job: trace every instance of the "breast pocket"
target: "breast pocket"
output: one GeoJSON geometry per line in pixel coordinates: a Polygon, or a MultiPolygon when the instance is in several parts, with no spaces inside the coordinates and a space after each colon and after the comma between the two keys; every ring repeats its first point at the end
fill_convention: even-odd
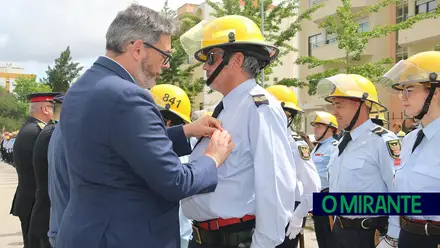
{"type": "Polygon", "coordinates": [[[243,167],[246,165],[242,162],[244,158],[245,151],[242,140],[238,137],[236,137],[232,139],[235,145],[235,146],[233,150],[222,165],[218,168],[218,175],[221,179],[222,178],[228,177],[234,174],[243,167]]]}
{"type": "Polygon", "coordinates": [[[363,181],[364,172],[365,160],[358,158],[356,158],[349,161],[344,161],[341,167],[339,182],[343,187],[348,189],[352,188],[353,184],[357,184],[363,181]]]}
{"type": "Polygon", "coordinates": [[[430,192],[436,192],[440,191],[440,160],[434,163],[426,161],[422,164],[414,165],[412,176],[411,180],[409,180],[412,185],[411,191],[430,192]]]}

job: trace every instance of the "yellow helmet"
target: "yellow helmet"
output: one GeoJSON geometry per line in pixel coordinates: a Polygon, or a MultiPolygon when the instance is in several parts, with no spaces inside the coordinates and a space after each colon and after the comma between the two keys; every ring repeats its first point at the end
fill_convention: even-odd
{"type": "Polygon", "coordinates": [[[382,121],[385,123],[388,123],[388,121],[385,117],[385,113],[383,112],[381,113],[372,113],[369,115],[370,119],[374,119],[382,121]]]}
{"type": "Polygon", "coordinates": [[[187,94],[180,88],[174,85],[168,84],[155,85],[155,86],[151,88],[151,94],[158,97],[153,97],[155,101],[158,106],[171,112],[175,114],[181,118],[187,123],[191,123],[191,117],[190,119],[191,111],[191,105],[190,100],[187,94]]]}
{"type": "Polygon", "coordinates": [[[401,138],[402,138],[406,136],[405,132],[401,131],[400,130],[397,134],[398,137],[401,138]]]}
{"type": "Polygon", "coordinates": [[[294,91],[288,87],[283,85],[273,85],[266,88],[266,90],[274,96],[277,100],[281,102],[283,108],[287,108],[293,110],[304,112],[298,105],[298,100],[296,95],[294,91]]]}
{"type": "Polygon", "coordinates": [[[370,108],[372,113],[379,112],[384,112],[388,109],[380,103],[378,99],[378,94],[376,88],[372,82],[368,79],[362,76],[355,74],[340,74],[323,79],[319,82],[317,90],[320,94],[326,94],[331,93],[325,97],[325,101],[332,102],[332,98],[336,97],[349,98],[361,99],[366,96],[365,100],[365,104],[370,108]]]}
{"type": "Polygon", "coordinates": [[[439,82],[440,68],[440,51],[428,51],[416,54],[410,57],[405,60],[402,60],[395,64],[380,80],[382,83],[391,84],[393,88],[398,90],[402,90],[405,85],[414,85],[424,83],[437,83],[437,87],[439,82]]]}
{"type": "Polygon", "coordinates": [[[206,62],[208,57],[207,54],[212,48],[219,47],[231,47],[239,45],[245,45],[241,48],[249,49],[251,44],[257,47],[264,48],[270,61],[276,58],[279,52],[279,49],[266,43],[259,27],[250,19],[246,17],[237,15],[228,15],[209,21],[202,21],[185,33],[180,38],[181,44],[185,51],[190,55],[194,54],[195,58],[199,61],[206,62]]]}
{"type": "Polygon", "coordinates": [[[318,123],[326,125],[333,127],[337,129],[338,128],[338,124],[337,120],[335,116],[327,112],[321,111],[315,111],[316,116],[312,122],[310,123],[313,127],[316,123],[318,123]]]}

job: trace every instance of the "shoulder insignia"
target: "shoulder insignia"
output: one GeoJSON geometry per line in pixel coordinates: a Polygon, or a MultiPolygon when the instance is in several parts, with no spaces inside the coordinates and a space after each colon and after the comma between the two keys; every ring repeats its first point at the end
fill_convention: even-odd
{"type": "Polygon", "coordinates": [[[262,105],[268,105],[269,103],[268,99],[267,98],[264,94],[255,94],[257,95],[252,95],[253,100],[256,106],[258,107],[262,105]]]}
{"type": "Polygon", "coordinates": [[[306,160],[310,160],[311,156],[310,158],[310,151],[309,147],[304,145],[300,145],[299,147],[298,145],[299,154],[302,159],[308,161],[306,160]]]}
{"type": "Polygon", "coordinates": [[[45,125],[44,123],[40,122],[37,123],[37,125],[41,128],[39,129],[44,129],[45,125]]]}
{"type": "Polygon", "coordinates": [[[339,143],[338,142],[337,140],[334,140],[330,142],[335,146],[339,143]]]}
{"type": "Polygon", "coordinates": [[[301,136],[297,135],[292,135],[292,138],[296,141],[303,141],[303,138],[301,136]]]}
{"type": "Polygon", "coordinates": [[[382,135],[387,133],[389,132],[385,129],[381,127],[376,127],[376,128],[372,130],[372,132],[380,136],[382,136],[382,135]]]}
{"type": "Polygon", "coordinates": [[[395,139],[397,140],[392,140],[386,141],[388,151],[391,157],[395,159],[399,159],[400,154],[401,150],[401,143],[399,139],[395,139]]]}

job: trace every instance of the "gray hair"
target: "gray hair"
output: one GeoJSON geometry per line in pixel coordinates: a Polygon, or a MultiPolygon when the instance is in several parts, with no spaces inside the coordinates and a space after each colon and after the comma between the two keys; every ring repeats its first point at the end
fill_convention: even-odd
{"type": "Polygon", "coordinates": [[[30,116],[34,116],[35,114],[39,112],[44,103],[40,102],[33,102],[35,103],[31,103],[29,109],[29,114],[30,116]]]}
{"type": "Polygon", "coordinates": [[[255,78],[256,76],[260,71],[260,66],[259,62],[255,57],[251,56],[246,56],[245,54],[245,58],[244,61],[242,65],[242,68],[248,73],[251,78],[255,78]]]}
{"type": "Polygon", "coordinates": [[[174,21],[168,17],[164,16],[153,10],[143,6],[133,3],[126,9],[118,13],[118,14],[109,27],[106,34],[106,49],[119,54],[124,53],[124,46],[128,43],[135,40],[142,40],[151,44],[156,44],[159,40],[161,35],[170,35],[174,32],[176,27],[174,21]]]}

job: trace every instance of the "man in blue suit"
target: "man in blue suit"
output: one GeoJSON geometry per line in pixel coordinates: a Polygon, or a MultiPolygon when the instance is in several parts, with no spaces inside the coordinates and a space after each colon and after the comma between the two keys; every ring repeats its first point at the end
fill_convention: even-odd
{"type": "Polygon", "coordinates": [[[206,117],[195,123],[166,129],[151,94],[144,88],[152,88],[162,68],[167,68],[170,57],[170,37],[173,28],[170,20],[143,6],[134,4],[119,13],[110,26],[106,35],[106,56],[100,57],[88,71],[70,88],[65,97],[60,123],[61,139],[66,151],[66,157],[70,180],[70,199],[62,218],[61,223],[55,242],[55,248],[154,247],[160,248],[180,248],[179,224],[178,213],[180,199],[197,194],[214,192],[217,182],[217,168],[231,152],[234,146],[230,135],[220,127],[220,122],[211,117],[206,117]],[[190,153],[189,137],[201,137],[210,136],[211,140],[203,156],[188,164],[181,164],[178,157],[190,153]]]}

